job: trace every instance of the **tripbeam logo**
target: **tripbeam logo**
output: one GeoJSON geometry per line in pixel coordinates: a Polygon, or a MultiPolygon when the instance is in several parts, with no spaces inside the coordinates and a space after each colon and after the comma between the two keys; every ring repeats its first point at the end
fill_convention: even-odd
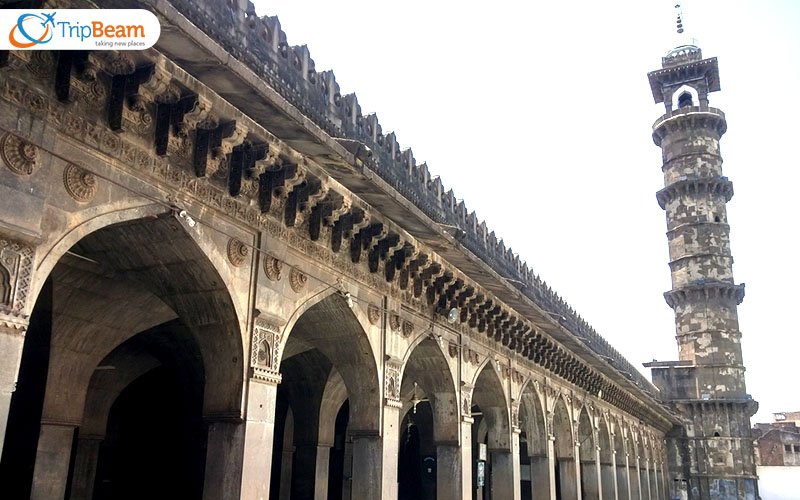
{"type": "Polygon", "coordinates": [[[160,35],[160,25],[156,17],[148,11],[140,9],[69,9],[33,11],[17,9],[0,10],[0,33],[4,30],[8,30],[8,38],[0,36],[0,50],[141,50],[154,46],[160,35]]]}

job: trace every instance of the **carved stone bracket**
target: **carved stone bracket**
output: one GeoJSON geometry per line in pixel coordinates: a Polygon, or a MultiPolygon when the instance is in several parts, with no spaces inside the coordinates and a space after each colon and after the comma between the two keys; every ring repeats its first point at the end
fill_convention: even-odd
{"type": "Polygon", "coordinates": [[[281,380],[281,376],[278,370],[280,359],[280,345],[281,339],[280,326],[277,321],[267,318],[256,317],[254,324],[251,341],[250,372],[252,379],[265,383],[278,384],[281,380]]]}
{"type": "Polygon", "coordinates": [[[521,432],[520,427],[520,419],[519,415],[520,411],[520,402],[512,399],[511,408],[511,420],[512,430],[517,433],[521,432]]]}
{"type": "Polygon", "coordinates": [[[32,273],[33,249],[29,246],[0,236],[0,279],[0,312],[18,317],[25,311],[32,273]]]}
{"type": "Polygon", "coordinates": [[[462,420],[466,422],[471,422],[473,419],[471,410],[472,406],[471,402],[472,398],[473,386],[465,382],[462,382],[461,392],[460,396],[461,412],[462,420]]]}
{"type": "Polygon", "coordinates": [[[384,393],[386,406],[401,407],[400,396],[401,378],[402,360],[387,354],[385,364],[384,393]]]}

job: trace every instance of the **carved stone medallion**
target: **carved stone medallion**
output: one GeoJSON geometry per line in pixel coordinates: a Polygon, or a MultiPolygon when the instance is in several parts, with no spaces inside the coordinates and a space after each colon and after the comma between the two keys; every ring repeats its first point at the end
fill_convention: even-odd
{"type": "Polygon", "coordinates": [[[413,334],[414,328],[414,324],[409,321],[403,321],[402,326],[402,335],[407,338],[411,336],[413,334]]]}
{"type": "Polygon", "coordinates": [[[401,324],[401,320],[399,315],[395,314],[391,314],[389,318],[389,324],[392,331],[398,331],[400,328],[401,324]]]}
{"type": "Polygon", "coordinates": [[[85,203],[91,201],[97,193],[98,185],[96,176],[92,173],[76,165],[70,163],[64,168],[63,180],[66,191],[73,199],[81,203],[85,203]]]}
{"type": "Polygon", "coordinates": [[[301,291],[305,286],[308,280],[307,276],[296,268],[292,268],[289,279],[290,279],[290,285],[293,291],[297,293],[301,291]]]}
{"type": "Polygon", "coordinates": [[[370,324],[375,325],[377,324],[380,318],[380,309],[376,306],[370,304],[367,310],[367,314],[370,324]]]}
{"type": "Polygon", "coordinates": [[[238,267],[244,264],[249,254],[249,248],[244,243],[237,239],[231,238],[228,243],[227,248],[227,255],[229,260],[234,266],[238,267]]]}
{"type": "Polygon", "coordinates": [[[39,161],[39,153],[38,148],[29,142],[22,140],[13,134],[7,133],[0,140],[0,155],[8,168],[16,174],[26,176],[32,174],[39,161]]]}
{"type": "Polygon", "coordinates": [[[267,277],[269,279],[272,281],[278,281],[281,279],[281,275],[283,264],[280,260],[270,255],[267,255],[264,260],[264,270],[267,277]]]}

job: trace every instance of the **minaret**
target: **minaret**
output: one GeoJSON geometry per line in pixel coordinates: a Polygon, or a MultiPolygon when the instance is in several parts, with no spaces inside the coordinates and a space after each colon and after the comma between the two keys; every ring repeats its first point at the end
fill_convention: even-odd
{"type": "Polygon", "coordinates": [[[661,398],[672,405],[686,423],[668,435],[669,486],[673,498],[700,499],[755,499],[757,491],[753,445],[750,432],[750,418],[758,407],[746,392],[737,310],[744,297],[744,285],[734,283],[726,206],[733,194],[732,182],[723,175],[719,141],[727,129],[724,112],[709,106],[708,93],[720,90],[717,58],[703,59],[700,47],[684,44],[662,57],[662,68],[647,74],[656,103],[664,102],[666,113],[653,124],[653,140],[662,150],[665,187],[657,193],[658,204],[666,211],[672,289],[664,294],[667,303],[674,310],[680,361],[646,363],[652,370],[654,383],[661,391],[661,398]]]}

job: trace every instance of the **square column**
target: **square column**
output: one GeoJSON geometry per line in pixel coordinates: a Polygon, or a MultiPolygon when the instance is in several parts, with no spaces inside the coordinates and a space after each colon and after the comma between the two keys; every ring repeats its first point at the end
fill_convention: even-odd
{"type": "Polygon", "coordinates": [[[327,500],[329,476],[330,458],[330,450],[333,445],[327,444],[318,444],[317,449],[315,471],[315,483],[314,500],[327,500]]]}
{"type": "Polygon", "coordinates": [[[70,457],[75,430],[78,426],[74,423],[58,422],[42,422],[40,429],[31,493],[31,500],[52,500],[63,499],[65,495],[67,479],[69,472],[70,457]]]}
{"type": "MultiPolygon", "coordinates": [[[[465,500],[472,500],[472,461],[473,461],[471,444],[472,436],[472,426],[475,420],[470,416],[462,414],[460,426],[460,434],[461,444],[460,448],[461,470],[461,498],[465,500]]],[[[465,411],[470,412],[469,407],[465,411]]]]}
{"type": "MultiPolygon", "coordinates": [[[[395,480],[394,485],[390,487],[394,489],[395,497],[383,496],[381,491],[383,475],[382,459],[383,455],[383,448],[380,435],[375,431],[363,431],[353,430],[351,434],[353,445],[351,499],[363,499],[396,498],[397,494],[396,472],[397,460],[395,459],[394,468],[395,480]]],[[[399,438],[395,437],[395,442],[399,438]]]]}
{"type": "Polygon", "coordinates": [[[457,442],[453,443],[436,443],[436,484],[437,500],[462,500],[462,495],[461,472],[463,468],[462,463],[462,455],[461,450],[457,442]]]}
{"type": "Polygon", "coordinates": [[[386,398],[386,403],[383,407],[382,457],[381,498],[394,499],[398,498],[398,464],[400,429],[400,413],[401,403],[397,400],[386,398]]]}
{"type": "Polygon", "coordinates": [[[7,315],[0,315],[0,454],[2,454],[12,395],[16,388],[27,326],[27,320],[11,317],[7,315]]]}
{"type": "Polygon", "coordinates": [[[280,381],[280,375],[272,373],[269,377],[259,376],[251,378],[248,384],[248,396],[244,426],[244,446],[242,464],[241,491],[241,498],[250,499],[268,498],[270,489],[270,473],[272,465],[277,385],[280,381]]]}
{"type": "Polygon", "coordinates": [[[103,440],[103,436],[79,436],[77,446],[73,472],[70,500],[92,500],[97,468],[98,459],[100,446],[103,440]]]}

